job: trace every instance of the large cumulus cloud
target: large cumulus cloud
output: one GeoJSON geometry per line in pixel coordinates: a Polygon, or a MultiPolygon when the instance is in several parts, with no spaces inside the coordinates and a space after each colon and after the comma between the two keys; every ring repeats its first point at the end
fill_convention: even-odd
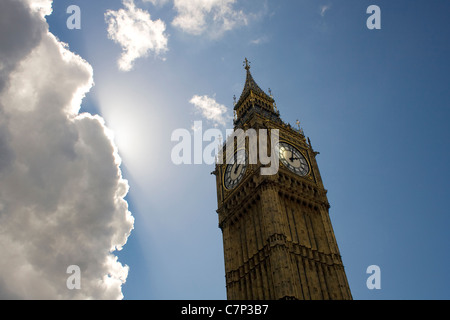
{"type": "Polygon", "coordinates": [[[0,5],[0,102],[0,257],[0,298],[47,299],[117,299],[123,297],[121,287],[128,275],[128,267],[122,265],[114,254],[114,250],[120,250],[127,240],[134,222],[124,198],[128,191],[128,183],[121,177],[120,160],[110,132],[106,127],[102,118],[88,114],[79,114],[81,100],[93,85],[93,71],[90,65],[80,57],[71,52],[49,32],[43,15],[51,13],[51,0],[1,0],[0,5]],[[71,265],[78,265],[81,271],[81,290],[69,290],[66,285],[67,269],[71,265]]]}

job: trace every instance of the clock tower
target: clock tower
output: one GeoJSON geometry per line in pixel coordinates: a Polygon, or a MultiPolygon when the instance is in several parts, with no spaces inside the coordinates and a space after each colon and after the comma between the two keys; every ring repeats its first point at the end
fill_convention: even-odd
{"type": "Polygon", "coordinates": [[[329,216],[329,204],[327,198],[327,191],[324,187],[316,160],[316,153],[300,127],[295,129],[281,120],[280,115],[270,91],[268,96],[256,83],[251,75],[249,62],[245,58],[246,79],[243,91],[235,106],[234,130],[246,133],[243,140],[235,139],[231,136],[221,151],[215,169],[217,189],[219,226],[223,234],[227,297],[232,300],[321,299],[352,299],[351,293],[329,216]],[[277,155],[277,173],[269,175],[262,174],[262,169],[269,165],[260,159],[263,151],[277,155]],[[234,147],[231,156],[228,151],[230,145],[234,147]],[[267,134],[271,138],[261,139],[263,134],[267,134]],[[253,139],[249,132],[255,133],[257,139],[253,139]],[[252,152],[256,149],[257,156],[252,158],[252,152]]]}

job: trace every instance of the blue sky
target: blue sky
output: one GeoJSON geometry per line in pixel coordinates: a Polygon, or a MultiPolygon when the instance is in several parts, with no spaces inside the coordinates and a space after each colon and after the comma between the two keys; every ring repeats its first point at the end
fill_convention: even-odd
{"type": "MultiPolygon", "coordinates": [[[[122,171],[130,186],[127,200],[135,220],[134,229],[122,251],[117,253],[120,262],[130,267],[127,280],[123,287],[125,299],[226,299],[221,231],[218,227],[215,182],[211,165],[173,165],[170,156],[174,144],[171,140],[171,133],[178,128],[191,129],[194,121],[203,120],[203,130],[214,127],[216,119],[206,119],[190,101],[194,95],[208,96],[227,108],[226,117],[232,117],[233,95],[240,96],[246,78],[242,63],[246,56],[251,62],[253,76],[263,90],[271,88],[283,121],[293,124],[299,119],[314,148],[319,151],[318,162],[331,205],[330,215],[354,299],[449,299],[449,219],[447,201],[450,197],[448,158],[450,154],[447,140],[450,136],[450,95],[448,76],[450,72],[450,25],[448,21],[449,1],[385,1],[381,0],[311,1],[231,1],[227,18],[240,18],[226,31],[222,23],[206,19],[205,29],[195,32],[174,22],[181,12],[171,0],[154,4],[148,1],[134,0],[136,8],[148,11],[153,22],[159,19],[165,24],[166,50],[160,54],[150,49],[148,56],[136,59],[130,71],[119,70],[117,62],[121,54],[121,45],[108,38],[105,12],[124,8],[121,0],[60,0],[53,3],[53,14],[46,18],[52,32],[93,67],[95,85],[83,100],[82,111],[101,115],[113,132],[122,160],[122,171]],[[381,7],[381,30],[368,30],[366,8],[373,3],[381,7]],[[81,10],[81,30],[69,30],[66,25],[68,5],[77,4],[81,10]],[[381,269],[381,290],[368,290],[366,268],[377,264],[381,269]]],[[[218,124],[220,130],[233,127],[229,118],[225,126],[218,124]]]]}

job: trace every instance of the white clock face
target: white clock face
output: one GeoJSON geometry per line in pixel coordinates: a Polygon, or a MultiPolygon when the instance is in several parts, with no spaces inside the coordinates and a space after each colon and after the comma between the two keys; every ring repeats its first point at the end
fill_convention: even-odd
{"type": "Polygon", "coordinates": [[[226,188],[230,190],[235,188],[242,180],[245,174],[247,167],[247,155],[245,150],[240,150],[235,153],[233,163],[228,164],[225,171],[224,178],[224,184],[226,188]]]}
{"type": "Polygon", "coordinates": [[[309,172],[309,166],[305,158],[299,150],[289,144],[284,142],[280,142],[278,146],[279,154],[280,159],[283,165],[293,172],[301,176],[306,176],[309,172]]]}

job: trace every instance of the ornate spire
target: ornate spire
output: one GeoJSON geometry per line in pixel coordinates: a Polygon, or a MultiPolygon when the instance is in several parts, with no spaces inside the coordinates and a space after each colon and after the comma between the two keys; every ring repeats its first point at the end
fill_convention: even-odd
{"type": "Polygon", "coordinates": [[[240,126],[252,116],[250,115],[257,113],[268,119],[271,119],[275,121],[281,121],[277,107],[270,91],[270,96],[261,89],[255,81],[250,71],[251,68],[249,60],[245,58],[243,65],[246,72],[246,79],[244,88],[237,102],[234,99],[234,104],[235,118],[234,122],[235,126],[240,126]]]}
{"type": "Polygon", "coordinates": [[[261,89],[257,84],[253,78],[253,77],[250,71],[250,61],[246,58],[245,57],[244,63],[244,67],[247,73],[246,76],[246,80],[243,91],[238,101],[235,106],[235,109],[237,109],[251,93],[253,93],[257,95],[271,104],[273,104],[274,100],[261,89]]]}

